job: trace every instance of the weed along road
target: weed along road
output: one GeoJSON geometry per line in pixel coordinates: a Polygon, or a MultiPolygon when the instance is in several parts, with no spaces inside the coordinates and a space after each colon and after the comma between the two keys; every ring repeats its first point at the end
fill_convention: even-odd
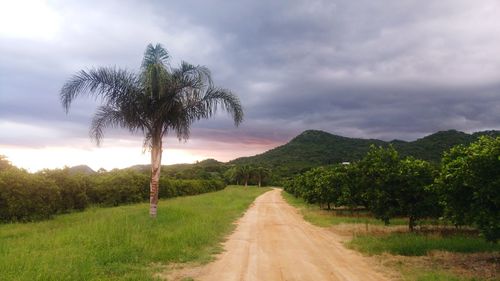
{"type": "Polygon", "coordinates": [[[280,189],[274,189],[257,198],[245,214],[239,221],[237,228],[234,233],[230,235],[224,245],[224,252],[213,262],[201,268],[193,278],[197,280],[215,281],[228,280],[291,280],[310,281],[327,280],[347,280],[352,281],[387,280],[369,264],[366,258],[355,252],[345,248],[336,236],[328,230],[314,226],[303,220],[300,214],[282,198],[280,189]]]}

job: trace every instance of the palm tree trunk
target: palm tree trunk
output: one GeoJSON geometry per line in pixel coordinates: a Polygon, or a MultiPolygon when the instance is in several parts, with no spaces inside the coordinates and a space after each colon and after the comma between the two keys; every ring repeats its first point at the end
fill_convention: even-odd
{"type": "Polygon", "coordinates": [[[415,218],[413,216],[409,216],[409,228],[410,232],[414,232],[414,228],[416,224],[415,222],[415,218]]]}
{"type": "Polygon", "coordinates": [[[150,192],[150,216],[155,219],[157,215],[157,209],[159,189],[159,182],[161,167],[162,146],[162,142],[161,138],[154,139],[152,144],[151,155],[151,169],[150,192]]]}

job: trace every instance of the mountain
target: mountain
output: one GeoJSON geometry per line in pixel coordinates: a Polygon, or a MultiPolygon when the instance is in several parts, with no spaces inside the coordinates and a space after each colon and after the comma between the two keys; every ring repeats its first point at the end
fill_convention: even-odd
{"type": "MultiPolygon", "coordinates": [[[[225,164],[214,159],[206,159],[192,164],[180,164],[162,165],[161,172],[162,175],[166,175],[171,178],[180,179],[208,179],[216,177],[221,177],[222,173],[228,168],[225,164]]],[[[135,165],[125,169],[128,169],[140,172],[149,173],[150,171],[150,165],[135,165]]]]}
{"type": "MultiPolygon", "coordinates": [[[[411,156],[436,163],[441,159],[443,152],[458,144],[469,144],[482,135],[500,136],[500,131],[486,131],[469,134],[455,130],[441,131],[413,141],[393,140],[388,142],[383,140],[371,139],[352,138],[335,135],[323,131],[313,130],[307,130],[283,145],[254,156],[237,158],[227,163],[223,163],[212,159],[208,159],[191,164],[175,164],[162,166],[162,175],[177,179],[185,179],[200,178],[204,179],[221,178],[225,171],[233,165],[250,165],[267,167],[273,169],[273,178],[278,181],[282,179],[318,166],[358,160],[365,156],[371,145],[386,146],[392,145],[398,151],[402,157],[411,156]]],[[[150,165],[137,165],[127,168],[137,171],[149,173],[150,165]]]]}
{"type": "Polygon", "coordinates": [[[92,174],[96,173],[93,169],[86,165],[77,165],[79,166],[74,166],[69,168],[69,172],[72,174],[92,174]]]}
{"type": "Polygon", "coordinates": [[[393,145],[402,157],[411,156],[421,159],[437,163],[440,161],[443,152],[458,144],[468,144],[472,142],[482,135],[500,136],[500,131],[487,131],[470,134],[454,130],[445,131],[441,131],[417,140],[409,142],[400,140],[395,140],[388,142],[375,139],[367,139],[351,138],[334,135],[323,131],[313,130],[306,130],[286,144],[270,150],[264,153],[249,157],[238,158],[229,162],[231,164],[241,165],[243,164],[272,167],[280,175],[288,175],[300,172],[316,166],[355,161],[360,159],[366,154],[371,144],[383,146],[393,145]]]}

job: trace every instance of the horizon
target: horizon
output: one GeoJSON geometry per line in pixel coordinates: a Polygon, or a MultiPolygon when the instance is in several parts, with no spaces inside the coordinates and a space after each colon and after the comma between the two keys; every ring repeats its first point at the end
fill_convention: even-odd
{"type": "Polygon", "coordinates": [[[97,147],[88,136],[90,122],[99,102],[89,98],[78,98],[67,115],[59,99],[60,88],[78,70],[109,65],[137,72],[147,43],[161,43],[170,53],[173,68],[184,60],[193,64],[206,66],[211,70],[215,85],[232,90],[240,98],[245,110],[245,120],[235,129],[228,115],[220,113],[212,119],[199,121],[193,125],[190,139],[185,143],[170,135],[165,139],[162,164],[192,163],[209,158],[224,162],[241,157],[252,156],[284,144],[305,130],[315,129],[347,137],[410,141],[440,131],[453,129],[467,133],[500,129],[500,39],[490,35],[500,33],[500,2],[493,0],[477,2],[449,0],[425,3],[415,0],[395,3],[391,1],[295,1],[280,3],[257,1],[219,4],[215,12],[210,1],[195,4],[183,1],[164,3],[125,1],[98,2],[21,0],[0,2],[0,122],[0,153],[15,165],[31,171],[68,166],[86,165],[95,170],[102,168],[108,170],[150,163],[149,152],[142,153],[142,137],[124,130],[110,129],[105,132],[102,147],[97,147]]]}
{"type": "MultiPolygon", "coordinates": [[[[142,154],[146,162],[142,163],[134,163],[130,161],[126,161],[124,165],[117,167],[106,168],[102,166],[97,165],[93,165],[86,163],[50,167],[40,166],[39,168],[33,169],[28,168],[17,165],[13,162],[7,157],[7,158],[13,165],[27,170],[32,173],[38,172],[44,169],[60,169],[71,168],[81,166],[85,166],[91,169],[96,172],[103,167],[106,171],[110,171],[114,169],[124,169],[129,168],[135,166],[144,166],[142,165],[150,166],[149,159],[149,152],[146,152],[142,154]]],[[[303,134],[308,131],[317,131],[329,134],[335,136],[345,137],[355,139],[355,138],[347,136],[339,135],[329,132],[322,130],[312,129],[308,129],[286,141],[286,142],[270,148],[264,151],[258,152],[256,154],[240,156],[226,160],[222,160],[209,157],[201,159],[196,159],[190,162],[172,162],[162,163],[162,166],[178,165],[191,165],[200,162],[208,160],[213,160],[224,163],[228,163],[232,161],[240,158],[251,157],[263,154],[273,149],[287,144],[297,137],[303,134]]],[[[414,142],[421,139],[425,138],[438,133],[454,131],[460,133],[465,133],[471,135],[476,133],[494,131],[499,131],[497,130],[486,130],[470,132],[465,132],[454,129],[444,130],[435,132],[431,134],[426,135],[422,137],[411,140],[403,140],[395,138],[391,140],[375,139],[376,140],[381,140],[388,143],[395,141],[414,142]]],[[[363,139],[368,140],[368,138],[360,138],[363,139]]]]}

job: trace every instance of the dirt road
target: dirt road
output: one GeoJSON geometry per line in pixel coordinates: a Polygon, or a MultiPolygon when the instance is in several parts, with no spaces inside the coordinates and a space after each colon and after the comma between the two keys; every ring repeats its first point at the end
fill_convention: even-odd
{"type": "Polygon", "coordinates": [[[196,271],[196,276],[191,276],[196,280],[214,281],[231,280],[254,280],[259,281],[288,280],[313,281],[324,280],[347,280],[352,281],[387,280],[379,273],[374,270],[372,265],[367,262],[366,258],[351,250],[346,249],[335,235],[329,231],[312,225],[306,222],[296,210],[285,202],[281,195],[281,190],[275,189],[258,197],[238,223],[237,229],[228,238],[224,245],[224,252],[213,262],[196,271]]]}

